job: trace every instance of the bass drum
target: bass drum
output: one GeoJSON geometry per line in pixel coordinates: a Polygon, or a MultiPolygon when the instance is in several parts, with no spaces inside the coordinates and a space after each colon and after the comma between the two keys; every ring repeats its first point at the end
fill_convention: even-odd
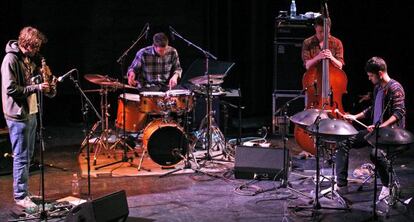
{"type": "Polygon", "coordinates": [[[143,148],[146,149],[151,159],[156,163],[162,166],[169,166],[174,165],[180,162],[186,154],[189,148],[188,141],[183,129],[176,123],[172,121],[166,121],[161,119],[157,119],[150,122],[144,130],[142,139],[143,143],[143,148]]]}

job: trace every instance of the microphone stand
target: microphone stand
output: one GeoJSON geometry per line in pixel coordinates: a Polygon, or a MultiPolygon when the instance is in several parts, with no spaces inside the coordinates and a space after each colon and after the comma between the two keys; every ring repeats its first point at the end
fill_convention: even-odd
{"type": "Polygon", "coordinates": [[[276,115],[281,112],[283,112],[284,120],[284,127],[282,131],[282,135],[281,135],[283,142],[283,169],[279,172],[282,172],[282,178],[281,183],[278,188],[286,188],[289,190],[302,195],[306,197],[312,199],[304,193],[293,188],[291,184],[288,182],[289,168],[290,163],[289,158],[289,151],[287,148],[287,143],[288,139],[287,137],[287,133],[288,127],[287,129],[288,118],[287,114],[290,103],[296,100],[301,97],[303,93],[307,91],[307,87],[304,89],[298,94],[293,98],[288,101],[280,108],[275,112],[275,116],[276,115]]]}
{"type": "Polygon", "coordinates": [[[90,163],[90,146],[89,142],[91,134],[87,132],[88,127],[89,129],[88,122],[88,117],[89,107],[93,110],[96,116],[98,117],[99,121],[103,121],[102,117],[93,105],[89,98],[87,96],[79,85],[79,84],[78,80],[75,80],[71,74],[70,78],[74,84],[76,89],[80,92],[81,96],[82,106],[82,111],[84,123],[84,132],[86,140],[87,154],[87,171],[88,191],[88,200],[90,200],[91,189],[90,182],[90,168],[91,170],[90,163]],[[85,99],[86,103],[83,103],[85,99]]]}
{"type": "MultiPolygon", "coordinates": [[[[376,135],[375,136],[375,143],[374,152],[375,160],[379,159],[378,158],[378,147],[379,131],[381,123],[381,122],[386,111],[389,107],[391,103],[392,99],[391,97],[388,101],[386,106],[381,114],[381,116],[377,122],[375,124],[374,131],[376,135]]],[[[378,216],[376,208],[376,198],[378,189],[377,186],[377,172],[378,174],[377,166],[375,166],[374,169],[374,190],[373,207],[372,218],[373,220],[377,220],[378,218],[378,216]]]]}
{"type": "MultiPolygon", "coordinates": [[[[37,98],[37,106],[38,110],[36,118],[38,119],[38,130],[39,128],[38,134],[39,138],[40,160],[39,166],[41,173],[41,179],[40,183],[41,189],[41,207],[39,217],[35,217],[25,218],[14,220],[8,220],[11,221],[25,221],[29,220],[40,219],[40,221],[47,221],[48,217],[49,217],[47,212],[45,209],[45,187],[44,182],[45,184],[44,162],[44,156],[45,146],[43,134],[43,92],[40,90],[36,92],[37,98]]],[[[35,84],[39,84],[40,80],[39,78],[35,84]]]]}
{"type": "MultiPolygon", "coordinates": [[[[117,60],[117,61],[120,65],[122,83],[123,93],[123,101],[124,103],[122,113],[123,111],[123,130],[122,134],[123,146],[123,155],[121,160],[106,164],[101,166],[95,167],[95,170],[99,170],[101,168],[123,162],[129,162],[131,166],[135,167],[139,170],[144,168],[139,166],[135,166],[132,162],[133,161],[133,157],[128,157],[127,154],[128,146],[126,142],[126,111],[125,109],[126,105],[126,101],[125,78],[123,78],[125,71],[125,58],[128,54],[138,43],[143,37],[148,35],[149,27],[149,23],[146,23],[141,31],[141,32],[136,41],[134,41],[132,45],[125,51],[123,53],[117,60]]],[[[144,155],[145,151],[143,154],[144,155]]]]}
{"type": "Polygon", "coordinates": [[[190,41],[183,37],[179,34],[170,26],[169,27],[170,31],[172,35],[178,37],[189,45],[197,49],[203,53],[205,57],[205,74],[207,77],[207,106],[206,104],[208,117],[207,120],[207,128],[208,126],[207,133],[207,145],[206,160],[212,160],[212,157],[210,153],[212,142],[212,134],[211,130],[212,118],[212,113],[211,88],[210,75],[208,74],[209,66],[209,59],[211,58],[217,61],[217,57],[216,57],[209,52],[194,44],[190,41]]]}

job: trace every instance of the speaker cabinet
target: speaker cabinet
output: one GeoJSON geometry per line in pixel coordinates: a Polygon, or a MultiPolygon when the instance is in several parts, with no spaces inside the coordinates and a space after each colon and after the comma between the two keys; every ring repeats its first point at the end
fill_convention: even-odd
{"type": "Polygon", "coordinates": [[[68,214],[65,221],[68,222],[117,222],[126,221],[129,214],[128,206],[125,191],[123,190],[96,199],[79,205],[73,208],[68,214]]]}
{"type": "Polygon", "coordinates": [[[236,179],[257,179],[255,178],[277,180],[283,176],[283,149],[277,148],[272,148],[253,146],[237,146],[236,149],[235,160],[235,164],[234,171],[236,179]]]}
{"type": "Polygon", "coordinates": [[[303,19],[276,18],[275,23],[274,46],[274,67],[273,90],[297,90],[302,88],[301,80],[304,73],[306,71],[303,65],[301,54],[303,40],[314,34],[313,24],[313,20],[303,19]]]}

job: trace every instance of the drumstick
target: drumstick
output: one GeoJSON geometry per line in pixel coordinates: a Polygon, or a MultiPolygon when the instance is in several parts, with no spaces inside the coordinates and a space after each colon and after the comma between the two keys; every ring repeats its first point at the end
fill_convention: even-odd
{"type": "MultiPolygon", "coordinates": [[[[359,121],[356,119],[351,119],[362,126],[366,128],[368,128],[368,126],[367,126],[363,123],[359,121]]],[[[343,115],[338,109],[335,109],[335,113],[337,113],[343,117],[344,117],[344,113],[343,115]]]]}

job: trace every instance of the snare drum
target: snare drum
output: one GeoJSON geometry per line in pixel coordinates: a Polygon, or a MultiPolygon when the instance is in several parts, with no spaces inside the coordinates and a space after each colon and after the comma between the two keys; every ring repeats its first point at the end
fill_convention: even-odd
{"type": "Polygon", "coordinates": [[[167,102],[166,103],[169,109],[173,112],[188,112],[192,110],[193,106],[193,95],[191,91],[183,89],[177,89],[173,90],[170,90],[166,92],[166,97],[167,102]]]}
{"type": "Polygon", "coordinates": [[[141,97],[140,106],[140,111],[146,113],[156,114],[160,114],[164,109],[164,101],[165,93],[163,92],[152,91],[148,91],[146,92],[142,92],[140,93],[141,97]]]}
{"type": "Polygon", "coordinates": [[[171,121],[167,121],[167,122],[161,119],[154,120],[145,127],[142,140],[143,142],[143,148],[147,150],[150,157],[154,162],[162,166],[169,166],[174,165],[178,163],[182,160],[182,156],[185,156],[187,151],[189,148],[188,141],[183,129],[176,123],[171,121]]]}
{"type": "Polygon", "coordinates": [[[125,100],[124,98],[124,94],[121,94],[118,99],[118,106],[116,123],[116,127],[121,129],[125,126],[125,131],[132,132],[137,132],[145,127],[146,114],[139,111],[140,95],[136,94],[125,93],[125,100]],[[125,125],[124,120],[123,112],[125,107],[125,125]]]}

